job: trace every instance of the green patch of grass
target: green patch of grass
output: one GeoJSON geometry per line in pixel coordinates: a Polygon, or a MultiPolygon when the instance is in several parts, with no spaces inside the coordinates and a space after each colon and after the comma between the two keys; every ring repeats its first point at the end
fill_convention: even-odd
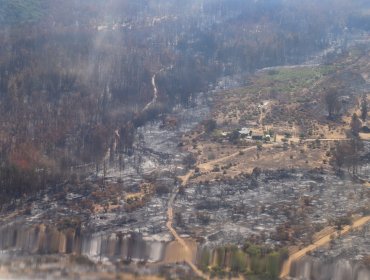
{"type": "Polygon", "coordinates": [[[220,138],[224,136],[222,136],[223,131],[218,129],[216,129],[212,132],[211,136],[216,138],[220,138]]]}
{"type": "Polygon", "coordinates": [[[274,81],[279,82],[290,82],[294,84],[303,85],[307,84],[315,80],[320,79],[323,75],[328,74],[331,70],[331,68],[327,66],[321,67],[308,67],[296,68],[292,69],[286,68],[278,70],[272,75],[266,76],[274,81]]]}
{"type": "MultiPolygon", "coordinates": [[[[324,66],[312,67],[284,68],[271,70],[263,74],[256,76],[253,80],[251,84],[245,87],[229,91],[226,93],[230,96],[237,95],[241,96],[243,95],[264,93],[274,91],[278,93],[286,93],[290,94],[295,92],[304,88],[309,88],[322,77],[334,72],[338,66],[328,65],[322,65],[324,66]]],[[[300,102],[304,102],[308,100],[300,98],[300,102]]]]}
{"type": "Polygon", "coordinates": [[[318,67],[314,67],[288,68],[284,68],[270,72],[266,75],[260,78],[259,84],[270,84],[271,88],[279,92],[293,92],[302,88],[309,87],[324,76],[334,71],[334,68],[331,66],[322,66],[318,67]]]}

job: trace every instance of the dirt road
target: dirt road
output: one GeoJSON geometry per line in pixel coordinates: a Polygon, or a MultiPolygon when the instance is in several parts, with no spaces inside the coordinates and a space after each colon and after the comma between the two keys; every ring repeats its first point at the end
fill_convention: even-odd
{"type": "MultiPolygon", "coordinates": [[[[238,152],[236,152],[227,156],[223,157],[213,160],[200,164],[197,167],[202,171],[211,171],[215,166],[217,164],[233,158],[241,154],[239,150],[238,152]]],[[[254,147],[249,147],[242,150],[240,151],[245,152],[256,149],[256,146],[252,146],[254,147]]]]}
{"type": "MultiPolygon", "coordinates": [[[[209,276],[206,275],[195,266],[193,262],[193,255],[189,247],[184,239],[180,237],[172,225],[173,223],[173,203],[179,190],[178,186],[177,188],[173,193],[169,201],[167,213],[168,219],[166,225],[169,230],[176,240],[183,247],[182,257],[182,261],[186,262],[199,277],[209,279],[209,276]]],[[[329,243],[331,234],[328,234],[317,241],[313,244],[291,255],[288,260],[284,263],[281,275],[281,279],[289,275],[291,264],[302,257],[308,252],[329,243]]],[[[224,162],[240,155],[240,152],[245,152],[258,149],[255,145],[251,147],[248,147],[232,154],[203,163],[196,165],[203,172],[211,171],[218,163],[224,162]]],[[[194,172],[194,170],[190,170],[186,175],[178,177],[182,180],[181,186],[186,186],[194,172]]],[[[352,228],[355,228],[359,227],[370,221],[370,216],[367,216],[358,220],[353,224],[352,228]]],[[[321,141],[346,141],[349,139],[318,139],[321,141]]],[[[341,234],[345,234],[349,231],[351,227],[347,226],[341,232],[341,234]]],[[[277,145],[281,145],[281,143],[265,144],[265,146],[273,147],[277,145]]],[[[308,139],[305,141],[316,141],[316,139],[308,139]]]]}
{"type": "MultiPolygon", "coordinates": [[[[177,242],[181,245],[182,249],[181,256],[181,261],[183,261],[187,263],[192,269],[197,276],[202,278],[205,279],[209,279],[209,276],[205,275],[203,272],[198,269],[194,263],[193,257],[193,252],[186,242],[183,238],[179,236],[175,229],[173,227],[173,203],[179,190],[179,186],[176,189],[171,196],[171,197],[168,203],[168,207],[167,214],[168,220],[166,224],[167,227],[177,242]]],[[[194,171],[192,170],[185,175],[181,177],[179,177],[182,181],[181,187],[182,186],[186,186],[191,176],[193,175],[194,171]]]]}
{"type": "MultiPolygon", "coordinates": [[[[327,234],[312,244],[296,252],[289,256],[288,260],[284,263],[280,276],[283,279],[289,275],[291,268],[292,263],[300,259],[305,256],[307,252],[312,251],[318,248],[328,244],[330,242],[332,234],[327,234]]],[[[352,229],[360,228],[369,222],[370,222],[370,216],[365,216],[355,221],[352,226],[346,226],[340,231],[340,235],[342,235],[346,234],[352,229]]]]}
{"type": "Polygon", "coordinates": [[[326,142],[335,141],[333,142],[338,141],[351,141],[351,139],[349,138],[323,138],[319,139],[321,138],[317,139],[304,139],[303,142],[312,142],[319,141],[326,142]]]}

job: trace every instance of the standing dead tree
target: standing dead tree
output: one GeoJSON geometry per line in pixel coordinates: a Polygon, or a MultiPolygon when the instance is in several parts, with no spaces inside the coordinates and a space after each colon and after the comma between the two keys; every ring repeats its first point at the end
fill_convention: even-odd
{"type": "Polygon", "coordinates": [[[351,141],[338,142],[332,155],[332,164],[336,167],[337,171],[340,171],[342,167],[346,167],[349,173],[355,176],[358,172],[358,167],[360,163],[360,153],[363,148],[363,142],[357,138],[352,138],[351,141]]]}
{"type": "Polygon", "coordinates": [[[366,121],[368,115],[368,111],[367,96],[365,93],[362,97],[361,104],[361,118],[363,122],[367,122],[366,121]]]}
{"type": "Polygon", "coordinates": [[[331,88],[327,90],[324,96],[324,99],[326,107],[328,114],[328,118],[330,119],[334,119],[336,115],[340,112],[341,108],[341,104],[339,101],[338,97],[338,93],[336,89],[335,88],[331,88]]]}

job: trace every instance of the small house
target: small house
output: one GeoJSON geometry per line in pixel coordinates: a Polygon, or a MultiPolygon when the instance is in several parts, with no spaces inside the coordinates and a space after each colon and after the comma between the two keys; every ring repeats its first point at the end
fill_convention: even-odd
{"type": "Polygon", "coordinates": [[[252,130],[249,129],[245,127],[242,128],[242,129],[238,131],[241,137],[252,136],[252,130]]]}

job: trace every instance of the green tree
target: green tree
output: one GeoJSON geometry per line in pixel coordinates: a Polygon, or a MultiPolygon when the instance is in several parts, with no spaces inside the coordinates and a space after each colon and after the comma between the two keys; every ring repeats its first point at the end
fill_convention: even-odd
{"type": "Polygon", "coordinates": [[[280,257],[279,253],[275,252],[271,252],[267,257],[266,268],[266,272],[269,278],[272,279],[277,279],[279,278],[280,266],[280,257]]]}
{"type": "Polygon", "coordinates": [[[217,252],[216,265],[219,267],[223,267],[221,268],[225,267],[225,263],[226,249],[225,247],[222,247],[218,248],[216,252],[217,252]]]}
{"type": "Polygon", "coordinates": [[[210,265],[211,257],[210,251],[206,248],[204,248],[201,252],[200,260],[199,262],[199,266],[202,271],[208,271],[208,266],[210,265]]]}
{"type": "Polygon", "coordinates": [[[231,271],[238,273],[243,272],[244,272],[246,267],[246,257],[244,253],[241,250],[237,249],[235,250],[233,250],[231,254],[231,265],[230,263],[231,271]]]}
{"type": "Polygon", "coordinates": [[[251,244],[249,244],[245,250],[250,258],[250,268],[253,273],[258,274],[262,273],[264,270],[263,263],[262,265],[261,258],[261,249],[259,246],[251,244]]]}

